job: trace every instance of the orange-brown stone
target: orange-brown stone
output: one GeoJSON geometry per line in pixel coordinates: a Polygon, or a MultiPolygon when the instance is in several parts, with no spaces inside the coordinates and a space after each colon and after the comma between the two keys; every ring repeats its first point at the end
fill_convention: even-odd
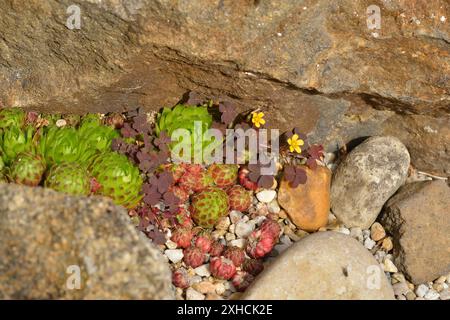
{"type": "Polygon", "coordinates": [[[304,165],[307,175],[307,180],[306,184],[301,184],[295,188],[290,187],[289,182],[283,179],[281,183],[278,195],[278,201],[280,205],[287,213],[294,224],[301,229],[308,231],[315,231],[327,224],[330,207],[330,194],[331,172],[327,167],[319,166],[313,171],[304,165]]]}

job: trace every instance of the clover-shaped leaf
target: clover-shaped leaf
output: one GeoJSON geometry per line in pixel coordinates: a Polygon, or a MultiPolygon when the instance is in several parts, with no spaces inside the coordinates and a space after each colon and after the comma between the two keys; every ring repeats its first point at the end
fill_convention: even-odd
{"type": "Polygon", "coordinates": [[[226,125],[228,125],[233,122],[237,115],[237,112],[235,106],[229,102],[226,101],[224,102],[219,103],[219,110],[221,113],[221,121],[226,125]]]}
{"type": "Polygon", "coordinates": [[[290,165],[286,165],[284,169],[284,177],[289,183],[289,184],[292,188],[296,188],[299,184],[305,184],[307,180],[307,178],[306,171],[302,168],[298,166],[290,165]]]}

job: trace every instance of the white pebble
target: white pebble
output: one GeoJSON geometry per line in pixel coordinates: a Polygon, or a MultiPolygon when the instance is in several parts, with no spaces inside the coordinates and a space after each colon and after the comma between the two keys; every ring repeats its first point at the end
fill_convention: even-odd
{"type": "Polygon", "coordinates": [[[281,209],[277,201],[275,199],[269,203],[268,206],[268,210],[270,213],[277,214],[281,211],[281,209]]]}
{"type": "Polygon", "coordinates": [[[269,203],[274,199],[276,195],[276,191],[274,190],[262,190],[256,194],[257,199],[261,202],[265,203],[269,203]]]}
{"type": "Polygon", "coordinates": [[[229,242],[230,247],[231,246],[235,246],[240,248],[244,248],[246,243],[246,240],[244,239],[235,239],[237,240],[233,240],[229,242]]]}
{"type": "Polygon", "coordinates": [[[417,296],[423,298],[429,290],[429,289],[426,285],[422,284],[421,284],[416,288],[415,292],[417,296]]]}
{"type": "Polygon", "coordinates": [[[364,247],[368,249],[369,250],[373,249],[373,247],[374,247],[376,243],[372,239],[368,238],[366,238],[364,242],[364,247]]]}
{"type": "Polygon", "coordinates": [[[204,264],[194,269],[195,273],[200,276],[203,277],[209,277],[211,275],[209,267],[209,264],[204,264]]]}
{"type": "Polygon", "coordinates": [[[192,284],[198,283],[202,281],[202,277],[197,275],[193,276],[192,275],[189,279],[189,283],[192,284]]]}
{"type": "Polygon", "coordinates": [[[205,295],[204,295],[190,287],[190,288],[187,289],[186,294],[186,299],[189,300],[203,300],[205,299],[205,295]]]}
{"type": "Polygon", "coordinates": [[[252,223],[240,221],[240,222],[237,223],[235,229],[235,234],[240,238],[247,238],[254,229],[255,227],[256,226],[252,223]]]}
{"type": "Polygon", "coordinates": [[[450,290],[448,289],[445,290],[441,292],[440,293],[440,299],[443,300],[450,300],[450,290]]]}
{"type": "Polygon", "coordinates": [[[66,120],[62,119],[60,119],[56,121],[55,125],[60,128],[66,126],[67,124],[66,120]]]}
{"type": "Polygon", "coordinates": [[[244,214],[238,211],[234,210],[232,211],[231,211],[229,215],[231,222],[232,223],[234,224],[241,220],[244,215],[244,214]]]}
{"type": "Polygon", "coordinates": [[[346,235],[350,235],[350,230],[344,227],[340,227],[337,231],[338,232],[346,235]]]}
{"type": "Polygon", "coordinates": [[[432,289],[431,289],[425,294],[424,298],[427,300],[438,300],[440,296],[439,293],[432,289]]]}
{"type": "Polygon", "coordinates": [[[169,250],[165,250],[164,253],[168,258],[171,262],[175,263],[180,262],[183,258],[184,257],[183,250],[181,249],[167,249],[169,250]]]}

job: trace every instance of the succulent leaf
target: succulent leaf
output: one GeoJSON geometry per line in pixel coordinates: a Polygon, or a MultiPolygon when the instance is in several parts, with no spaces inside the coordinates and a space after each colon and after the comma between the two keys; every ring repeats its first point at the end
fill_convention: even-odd
{"type": "Polygon", "coordinates": [[[90,192],[90,181],[89,177],[85,168],[75,163],[63,163],[56,165],[52,166],[48,172],[45,182],[45,187],[50,188],[56,191],[65,193],[73,195],[88,195],[90,192]]]}
{"type": "Polygon", "coordinates": [[[31,186],[37,186],[41,181],[46,169],[46,165],[44,159],[39,155],[34,154],[32,153],[27,152],[18,154],[16,158],[12,163],[10,169],[10,178],[12,182],[19,184],[31,186]]]}
{"type": "Polygon", "coordinates": [[[26,115],[24,111],[18,108],[7,108],[5,109],[1,109],[0,112],[0,129],[3,129],[8,128],[13,126],[18,128],[22,127],[25,123],[26,115]]]}
{"type": "Polygon", "coordinates": [[[112,198],[115,203],[119,205],[122,205],[130,209],[136,207],[142,198],[141,190],[142,188],[143,180],[137,167],[133,165],[127,157],[114,152],[104,152],[94,157],[92,162],[89,167],[92,176],[96,178],[97,182],[101,185],[97,193],[112,198]]]}

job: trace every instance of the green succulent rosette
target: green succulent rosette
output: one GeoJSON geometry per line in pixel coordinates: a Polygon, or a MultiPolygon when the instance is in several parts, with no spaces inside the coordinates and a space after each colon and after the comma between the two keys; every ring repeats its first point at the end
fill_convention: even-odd
{"type": "Polygon", "coordinates": [[[4,109],[0,109],[0,129],[5,129],[11,127],[16,127],[20,128],[24,126],[26,117],[26,113],[22,110],[18,108],[8,108],[4,109]]]}
{"type": "Polygon", "coordinates": [[[18,154],[14,161],[11,164],[9,172],[10,180],[15,183],[30,186],[35,186],[39,185],[41,181],[46,169],[46,165],[44,159],[39,155],[28,152],[18,154]]]}
{"type": "Polygon", "coordinates": [[[85,167],[80,165],[76,163],[60,163],[62,164],[55,165],[50,168],[47,174],[44,185],[45,187],[50,188],[56,191],[65,193],[73,195],[89,195],[90,191],[90,178],[85,167]]]}
{"type": "Polygon", "coordinates": [[[77,162],[82,156],[85,151],[85,145],[78,132],[76,129],[68,127],[59,128],[51,126],[44,134],[41,138],[39,148],[40,152],[44,157],[48,165],[59,164],[66,162],[77,162]]]}
{"type": "Polygon", "coordinates": [[[102,125],[98,117],[87,117],[85,116],[78,130],[81,140],[84,145],[84,152],[80,160],[81,162],[89,163],[93,156],[98,153],[102,153],[111,150],[111,144],[113,139],[118,137],[121,135],[113,128],[108,126],[102,125]]]}
{"type": "Polygon", "coordinates": [[[100,184],[100,188],[95,192],[98,194],[109,197],[118,205],[122,205],[127,208],[132,208],[136,207],[143,197],[141,192],[143,181],[139,170],[126,156],[113,152],[106,152],[96,156],[89,167],[89,171],[96,180],[100,184]]]}
{"type": "Polygon", "coordinates": [[[0,135],[0,155],[5,165],[9,165],[16,157],[19,153],[26,152],[35,152],[36,146],[34,139],[34,128],[30,127],[22,129],[16,126],[12,126],[3,130],[3,131],[0,135]]]}
{"type": "Polygon", "coordinates": [[[159,135],[163,131],[170,137],[174,138],[170,146],[173,151],[181,142],[182,144],[190,143],[191,149],[191,156],[194,157],[194,155],[202,152],[208,146],[213,143],[221,145],[222,141],[215,141],[207,139],[203,139],[206,131],[211,128],[212,120],[212,116],[208,111],[208,106],[192,106],[180,104],[172,108],[164,108],[162,112],[157,116],[155,132],[159,135]],[[185,129],[190,134],[189,141],[185,141],[186,137],[174,137],[173,134],[177,129],[185,129]]]}

